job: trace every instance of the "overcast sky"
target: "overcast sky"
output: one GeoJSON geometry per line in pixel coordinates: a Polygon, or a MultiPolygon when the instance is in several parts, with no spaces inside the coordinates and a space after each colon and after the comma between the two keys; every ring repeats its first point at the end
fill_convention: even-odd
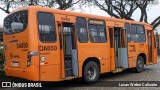
{"type": "MultiPolygon", "coordinates": [[[[148,21],[151,22],[157,17],[160,16],[160,0],[159,0],[159,4],[158,5],[150,6],[149,10],[147,11],[148,15],[148,21]]],[[[79,10],[81,9],[74,10],[77,12],[81,12],[91,14],[97,15],[110,17],[107,13],[103,11],[98,8],[94,7],[89,8],[87,7],[82,8],[85,10],[83,11],[79,10]]],[[[3,21],[6,16],[7,15],[4,11],[0,10],[0,25],[3,25],[3,21]]],[[[136,19],[134,20],[139,20],[140,14],[140,10],[136,10],[136,12],[134,13],[132,18],[136,19]]]]}

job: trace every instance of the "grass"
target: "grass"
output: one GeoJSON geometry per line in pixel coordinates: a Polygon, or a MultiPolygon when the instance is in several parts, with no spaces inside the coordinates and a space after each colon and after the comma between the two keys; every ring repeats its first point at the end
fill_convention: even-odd
{"type": "Polygon", "coordinates": [[[0,73],[4,73],[4,70],[2,69],[0,69],[0,73]]]}
{"type": "Polygon", "coordinates": [[[4,71],[2,67],[0,67],[0,82],[5,76],[5,75],[4,71]]]}

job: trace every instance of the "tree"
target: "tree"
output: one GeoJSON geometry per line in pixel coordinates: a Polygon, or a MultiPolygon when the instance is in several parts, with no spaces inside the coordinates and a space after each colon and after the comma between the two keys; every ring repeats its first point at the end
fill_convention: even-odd
{"type": "Polygon", "coordinates": [[[151,24],[152,25],[154,29],[159,26],[160,22],[160,16],[156,18],[151,24]]]}
{"type": "MultiPolygon", "coordinates": [[[[130,20],[135,20],[132,17],[133,14],[135,10],[139,9],[141,12],[141,17],[140,15],[139,21],[148,23],[147,8],[150,2],[151,4],[156,3],[156,0],[91,0],[93,1],[89,0],[88,0],[89,4],[90,2],[94,3],[92,4],[98,7],[102,10],[106,12],[111,16],[117,18],[125,19],[130,20]]],[[[159,18],[155,18],[158,19],[159,19],[159,23],[157,20],[157,22],[155,20],[150,24],[155,28],[160,24],[160,16],[159,18]],[[156,22],[157,23],[156,24],[154,23],[156,22]],[[155,26],[153,25],[157,25],[155,26]]]]}
{"type": "Polygon", "coordinates": [[[135,3],[123,2],[123,0],[102,0],[104,1],[100,0],[102,1],[98,0],[92,0],[95,2],[92,2],[102,10],[106,12],[111,16],[117,18],[126,19],[133,20],[131,17],[133,13],[138,7],[133,4],[135,3]]]}
{"type": "Polygon", "coordinates": [[[1,4],[0,9],[7,13],[10,13],[10,9],[16,9],[23,6],[27,6],[31,5],[40,6],[52,8],[52,7],[57,8],[63,10],[65,10],[71,7],[75,4],[76,4],[82,0],[1,0],[0,2],[5,4],[3,5],[2,6],[1,4]]]}
{"type": "Polygon", "coordinates": [[[101,9],[108,13],[109,15],[114,17],[117,18],[126,19],[133,20],[132,16],[135,10],[139,8],[141,11],[141,16],[140,21],[146,21],[147,23],[147,16],[144,15],[147,13],[145,13],[147,5],[147,0],[144,0],[144,2],[139,4],[137,0],[130,1],[126,0],[102,0],[104,1],[100,0],[102,1],[98,0],[93,0],[93,3],[101,9]]]}
{"type": "Polygon", "coordinates": [[[143,0],[143,2],[141,3],[136,3],[136,4],[141,11],[140,21],[139,19],[139,21],[143,22],[143,21],[147,23],[148,23],[148,19],[147,21],[148,18],[147,13],[147,9],[146,11],[148,4],[148,0],[143,0]]]}

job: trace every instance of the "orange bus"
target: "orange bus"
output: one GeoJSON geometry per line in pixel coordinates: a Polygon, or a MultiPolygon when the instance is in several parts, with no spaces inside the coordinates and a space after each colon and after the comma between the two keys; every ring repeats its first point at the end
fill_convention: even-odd
{"type": "Polygon", "coordinates": [[[4,20],[4,34],[3,32],[5,55],[5,72],[7,76],[10,76],[22,78],[34,81],[57,81],[68,80],[76,78],[82,78],[88,85],[97,81],[101,73],[112,72],[120,72],[126,69],[131,68],[135,69],[136,72],[142,72],[144,68],[144,65],[157,64],[157,49],[155,37],[153,28],[148,24],[140,22],[132,21],[128,20],[111,18],[107,17],[79,13],[68,11],[47,8],[43,7],[35,6],[29,6],[27,7],[23,7],[14,11],[7,16],[4,20]]]}

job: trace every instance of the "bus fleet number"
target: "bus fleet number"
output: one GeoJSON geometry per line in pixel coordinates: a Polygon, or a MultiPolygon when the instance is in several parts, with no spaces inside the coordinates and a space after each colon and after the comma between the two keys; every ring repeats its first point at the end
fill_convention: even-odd
{"type": "Polygon", "coordinates": [[[57,46],[40,46],[40,51],[56,51],[57,50],[57,46]]]}
{"type": "Polygon", "coordinates": [[[16,46],[18,48],[28,48],[28,43],[26,42],[22,43],[17,43],[16,46]]]}

